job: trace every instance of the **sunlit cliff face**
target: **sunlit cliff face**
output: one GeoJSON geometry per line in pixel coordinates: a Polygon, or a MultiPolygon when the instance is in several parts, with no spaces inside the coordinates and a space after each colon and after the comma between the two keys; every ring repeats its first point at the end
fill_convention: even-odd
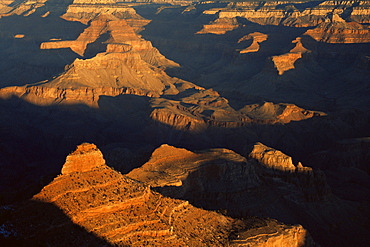
{"type": "MultiPolygon", "coordinates": [[[[62,174],[56,178],[22,208],[16,211],[16,217],[31,212],[31,217],[21,218],[16,218],[12,229],[27,239],[27,235],[34,235],[28,240],[32,243],[42,242],[59,246],[79,242],[89,245],[95,241],[101,245],[103,241],[110,245],[127,246],[139,246],[143,244],[169,246],[222,246],[226,245],[239,246],[240,242],[247,244],[256,244],[264,239],[270,244],[287,244],[291,246],[298,246],[311,243],[306,231],[300,226],[287,226],[272,220],[262,220],[259,227],[245,225],[249,222],[230,218],[217,213],[200,209],[193,206],[188,202],[165,197],[151,190],[150,186],[135,181],[115,171],[107,166],[99,149],[93,144],[84,143],[68,156],[62,170],[62,174]],[[51,233],[64,233],[63,229],[73,229],[73,225],[81,227],[78,231],[72,232],[57,243],[54,237],[38,233],[46,225],[51,233]],[[38,218],[38,209],[43,209],[46,217],[38,218]],[[240,234],[234,233],[233,240],[229,237],[234,231],[240,234]],[[255,235],[254,230],[265,237],[255,235]],[[62,213],[69,217],[63,219],[62,213]],[[91,235],[84,234],[83,229],[91,235]],[[29,228],[25,226],[33,222],[29,228]],[[274,230],[274,234],[269,232],[274,230]],[[58,208],[61,212],[54,208],[58,208]]],[[[159,150],[153,155],[158,155],[159,150]]]]}

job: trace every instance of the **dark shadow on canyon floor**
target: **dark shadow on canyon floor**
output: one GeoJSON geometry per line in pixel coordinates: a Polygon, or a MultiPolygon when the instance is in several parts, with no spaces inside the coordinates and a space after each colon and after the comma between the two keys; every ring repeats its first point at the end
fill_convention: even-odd
{"type": "Polygon", "coordinates": [[[0,234],[0,245],[4,247],[12,247],[16,246],[21,247],[26,247],[30,246],[34,247],[49,246],[83,246],[88,247],[92,246],[99,247],[104,246],[108,247],[113,246],[101,238],[87,231],[82,227],[73,223],[69,217],[65,215],[63,211],[53,204],[29,200],[9,210],[1,210],[0,225],[8,232],[12,232],[8,238],[0,234]]]}

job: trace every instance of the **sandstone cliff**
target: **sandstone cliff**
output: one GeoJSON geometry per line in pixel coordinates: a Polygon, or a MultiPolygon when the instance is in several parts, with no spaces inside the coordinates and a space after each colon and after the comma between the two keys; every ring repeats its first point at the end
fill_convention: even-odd
{"type": "MultiPolygon", "coordinates": [[[[333,195],[322,171],[303,166],[300,162],[295,163],[292,158],[282,152],[257,142],[249,153],[247,159],[227,149],[213,149],[194,152],[167,145],[163,145],[154,151],[148,162],[127,174],[128,176],[151,185],[155,189],[165,195],[188,200],[193,204],[209,209],[223,209],[227,214],[241,217],[248,215],[266,216],[292,222],[299,221],[304,222],[312,234],[320,238],[327,235],[331,231],[321,226],[317,225],[316,220],[330,221],[329,225],[341,223],[341,218],[351,219],[351,205],[333,195]],[[313,213],[316,219],[311,218],[313,213]],[[316,207],[320,204],[320,208],[316,207]]],[[[334,230],[342,234],[357,235],[350,232],[350,227],[343,226],[343,228],[334,230]]],[[[329,243],[336,242],[332,238],[329,243]]],[[[242,240],[237,243],[244,243],[242,240]]]]}
{"type": "Polygon", "coordinates": [[[131,7],[124,4],[120,4],[115,1],[80,1],[78,0],[69,5],[66,11],[61,17],[65,19],[71,21],[78,21],[86,24],[100,15],[112,15],[121,19],[129,19],[131,18],[140,20],[144,19],[141,16],[137,15],[136,11],[131,7]]]}
{"type": "Polygon", "coordinates": [[[315,26],[327,20],[334,14],[338,14],[349,20],[357,20],[362,23],[366,23],[368,21],[369,9],[369,1],[348,1],[338,2],[329,0],[329,1],[305,3],[302,1],[290,2],[282,1],[260,2],[242,2],[232,3],[224,8],[218,8],[204,11],[204,14],[213,14],[218,13],[219,18],[229,18],[242,17],[250,21],[263,25],[281,25],[299,27],[304,27],[315,26]]]}
{"type": "Polygon", "coordinates": [[[173,83],[179,80],[178,79],[169,77],[166,73],[142,60],[139,54],[133,51],[126,51],[128,52],[100,53],[94,58],[82,60],[83,59],[76,59],[72,65],[67,68],[66,72],[53,80],[41,85],[47,87],[71,88],[74,87],[110,87],[119,88],[124,87],[135,88],[141,90],[153,92],[157,94],[161,94],[166,90],[170,93],[176,93],[178,92],[174,86],[173,83]]]}
{"type": "Polygon", "coordinates": [[[287,226],[272,220],[261,220],[256,224],[253,220],[245,221],[237,220],[212,212],[196,208],[185,201],[168,198],[152,191],[149,186],[137,182],[117,172],[106,166],[102,154],[95,145],[86,143],[81,145],[71,154],[67,158],[66,164],[62,167],[62,174],[57,177],[39,193],[12,213],[6,225],[14,230],[21,241],[26,241],[30,244],[36,244],[62,246],[78,243],[82,246],[101,245],[103,241],[110,245],[127,246],[157,245],[162,246],[261,246],[265,243],[280,245],[288,244],[292,246],[313,246],[313,242],[309,238],[306,231],[300,226],[287,226]]]}
{"type": "Polygon", "coordinates": [[[0,11],[0,17],[4,16],[17,15],[21,15],[28,16],[34,13],[38,8],[43,7],[48,0],[35,0],[37,1],[31,0],[27,0],[25,1],[20,1],[20,3],[17,3],[17,1],[1,1],[3,2],[3,6],[0,11]]]}
{"type": "MultiPolygon", "coordinates": [[[[165,58],[157,49],[153,47],[150,41],[142,39],[138,32],[142,30],[143,26],[147,25],[150,21],[143,18],[137,14],[134,9],[127,6],[125,6],[125,11],[129,11],[129,14],[119,14],[121,10],[116,10],[112,13],[109,11],[104,13],[98,6],[96,10],[90,10],[88,6],[78,6],[80,13],[92,11],[93,15],[89,19],[89,26],[79,36],[76,40],[68,41],[53,41],[41,43],[40,49],[55,49],[66,48],[68,47],[81,56],[84,55],[89,44],[95,42],[104,34],[109,33],[108,39],[103,41],[106,46],[106,52],[121,52],[134,51],[138,53],[142,59],[153,66],[164,68],[180,66],[178,64],[165,58]]],[[[74,21],[82,21],[80,17],[71,18],[67,20],[74,21]]]]}
{"type": "MultiPolygon", "coordinates": [[[[76,59],[73,64],[68,67],[65,73],[53,80],[42,85],[48,87],[58,87],[62,88],[79,87],[114,87],[119,88],[123,87],[136,88],[140,90],[149,91],[157,94],[161,94],[165,91],[171,94],[175,94],[179,91],[172,85],[179,79],[169,77],[163,70],[164,68],[178,66],[175,62],[167,59],[154,48],[150,42],[143,39],[136,33],[145,25],[149,22],[136,14],[135,10],[129,7],[125,7],[130,14],[119,14],[121,10],[117,10],[113,13],[109,12],[105,12],[97,7],[97,11],[89,9],[89,5],[78,6],[80,12],[94,13],[90,18],[89,26],[79,36],[75,41],[55,41],[45,42],[41,44],[41,49],[51,49],[70,48],[83,57],[90,44],[97,42],[100,37],[104,34],[109,33],[109,37],[104,42],[106,52],[97,54],[94,58],[84,60],[76,59]]],[[[82,17],[76,16],[74,20],[81,20],[82,17]]]]}
{"type": "Polygon", "coordinates": [[[332,22],[326,22],[322,23],[315,28],[309,30],[304,34],[308,35],[317,41],[321,42],[332,43],[365,43],[370,42],[370,29],[360,24],[355,22],[334,21],[332,22]]]}
{"type": "Polygon", "coordinates": [[[236,188],[255,187],[259,185],[260,181],[255,172],[254,167],[246,165],[246,159],[230,150],[224,149],[214,149],[195,153],[187,150],[174,147],[164,144],[154,151],[149,161],[139,168],[132,170],[127,176],[137,180],[145,182],[149,184],[153,187],[159,187],[174,186],[179,187],[183,186],[183,193],[179,192],[172,196],[181,196],[189,190],[193,190],[193,182],[202,183],[197,185],[204,190],[211,190],[215,192],[221,192],[227,194],[236,188]],[[198,176],[198,182],[194,176],[198,176]]]}
{"type": "Polygon", "coordinates": [[[219,18],[209,24],[205,25],[204,25],[203,29],[197,32],[197,34],[206,34],[208,33],[220,35],[224,34],[229,31],[231,31],[237,28],[239,25],[236,19],[237,18],[219,18]]]}
{"type": "Polygon", "coordinates": [[[274,104],[270,102],[266,102],[263,104],[259,104],[247,105],[238,111],[245,114],[252,119],[251,122],[255,121],[262,123],[288,123],[292,121],[299,121],[310,118],[316,116],[324,116],[325,114],[321,112],[317,112],[306,110],[291,104],[274,104]]]}
{"type": "Polygon", "coordinates": [[[32,87],[9,87],[0,89],[0,98],[4,100],[13,97],[13,96],[21,98],[28,102],[36,105],[43,106],[70,104],[84,104],[93,107],[98,107],[98,101],[100,96],[116,96],[128,94],[133,95],[137,95],[151,97],[158,97],[159,95],[153,92],[137,89],[139,88],[128,88],[120,87],[122,88],[108,87],[97,87],[93,88],[89,87],[69,88],[58,88],[34,86],[32,87]]]}

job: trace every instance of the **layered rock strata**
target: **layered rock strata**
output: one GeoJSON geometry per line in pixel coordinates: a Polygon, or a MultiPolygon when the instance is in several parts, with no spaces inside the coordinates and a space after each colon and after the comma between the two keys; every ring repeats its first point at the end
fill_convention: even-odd
{"type": "Polygon", "coordinates": [[[209,99],[208,103],[218,103],[218,106],[214,106],[205,104],[190,105],[189,107],[183,106],[184,101],[172,101],[156,99],[152,102],[154,110],[151,114],[152,119],[160,123],[178,130],[194,132],[198,132],[203,131],[209,127],[236,128],[245,126],[256,123],[261,124],[265,124],[288,123],[292,121],[299,121],[317,116],[324,116],[325,114],[321,112],[306,110],[291,104],[274,104],[270,102],[259,104],[247,105],[238,111],[236,111],[228,105],[226,100],[222,97],[218,97],[216,102],[209,99]]]}
{"type": "Polygon", "coordinates": [[[231,201],[238,200],[235,196],[240,195],[247,197],[248,192],[252,194],[259,188],[263,186],[261,179],[265,174],[272,174],[275,176],[290,180],[292,184],[297,183],[290,196],[295,197],[299,194],[303,193],[305,200],[312,201],[323,200],[330,195],[330,188],[326,185],[325,178],[322,172],[312,170],[311,168],[305,167],[300,164],[294,165],[291,157],[288,156],[280,151],[270,148],[258,142],[253,148],[249,155],[252,160],[250,161],[230,150],[224,149],[212,149],[194,153],[187,150],[164,145],[154,151],[149,161],[141,167],[133,170],[126,175],[132,178],[149,184],[153,187],[161,188],[160,190],[172,196],[191,199],[193,201],[201,199],[200,203],[204,203],[209,207],[220,207],[233,208],[231,201]],[[314,193],[316,194],[311,194],[312,187],[321,190],[314,193]],[[295,181],[295,176],[299,177],[299,180],[295,181]],[[254,164],[255,160],[259,164],[254,164]]]}
{"type": "Polygon", "coordinates": [[[292,2],[278,1],[273,1],[271,2],[242,2],[232,3],[225,8],[218,8],[204,11],[204,14],[214,14],[218,13],[218,18],[229,18],[242,17],[250,21],[263,25],[282,25],[298,27],[306,27],[315,26],[331,18],[332,15],[340,15],[349,20],[354,20],[365,24],[368,20],[369,12],[369,1],[347,1],[343,2],[331,1],[324,1],[318,4],[316,2],[312,2],[312,4],[301,1],[292,2]]]}
{"type": "Polygon", "coordinates": [[[320,42],[331,43],[346,43],[344,44],[353,43],[366,43],[370,42],[370,29],[358,23],[354,22],[336,21],[331,22],[326,22],[322,23],[315,28],[308,30],[305,34],[310,36],[315,40],[320,42]]]}
{"type": "MultiPolygon", "coordinates": [[[[147,25],[150,21],[143,18],[137,14],[133,8],[126,6],[125,7],[129,13],[120,15],[119,9],[112,13],[103,11],[101,14],[98,10],[91,12],[95,14],[89,17],[88,21],[90,25],[79,36],[76,40],[66,41],[53,41],[41,43],[40,49],[55,49],[66,48],[68,47],[81,56],[83,56],[89,44],[95,42],[104,34],[109,33],[109,38],[103,42],[106,46],[106,52],[123,52],[134,51],[138,53],[142,59],[153,66],[165,68],[179,66],[178,64],[165,58],[157,49],[152,46],[151,42],[143,39],[137,33],[143,29],[143,26],[147,25]]],[[[83,22],[82,17],[78,16],[76,17],[71,17],[67,20],[74,21],[78,21],[83,22]]],[[[80,6],[80,12],[91,11],[87,6],[80,6]]]]}
{"type": "Polygon", "coordinates": [[[62,104],[84,104],[93,107],[98,107],[98,101],[100,96],[112,96],[112,97],[126,94],[153,97],[158,97],[159,95],[153,92],[142,90],[135,88],[128,88],[100,87],[93,88],[89,87],[71,88],[52,88],[36,86],[31,87],[9,87],[0,89],[0,98],[4,100],[8,99],[14,96],[21,98],[30,103],[41,106],[48,106],[62,104]]]}
{"type": "Polygon", "coordinates": [[[31,244],[62,246],[78,243],[82,246],[92,246],[106,244],[118,246],[140,246],[144,245],[161,246],[259,246],[263,243],[279,245],[301,246],[307,242],[306,246],[313,246],[313,242],[306,241],[307,233],[301,226],[287,226],[272,220],[260,220],[259,225],[252,222],[236,220],[222,215],[197,208],[184,201],[169,198],[152,191],[148,186],[126,177],[106,166],[102,154],[95,145],[86,143],[79,146],[73,153],[69,155],[60,175],[56,178],[31,200],[15,211],[10,219],[12,230],[17,232],[18,238],[31,244]]]}
{"type": "Polygon", "coordinates": [[[197,32],[196,34],[207,34],[207,33],[211,34],[215,34],[220,35],[224,34],[229,31],[231,31],[235,29],[239,26],[239,24],[236,19],[237,18],[219,18],[209,24],[203,26],[203,29],[197,32]]]}
{"type": "Polygon", "coordinates": [[[177,92],[184,92],[174,96],[173,100],[160,97],[162,92],[152,90],[147,88],[140,88],[137,84],[132,87],[99,87],[98,83],[95,87],[81,85],[78,87],[66,87],[66,81],[62,81],[60,86],[52,87],[53,84],[48,84],[44,86],[10,87],[0,89],[0,98],[5,100],[15,96],[33,104],[43,106],[60,105],[83,104],[95,108],[99,108],[99,99],[103,96],[135,95],[144,96],[151,98],[150,103],[151,110],[150,117],[154,121],[168,126],[174,129],[192,132],[197,132],[212,127],[234,128],[244,126],[255,123],[265,124],[288,123],[292,121],[299,121],[317,116],[324,116],[325,114],[321,112],[306,110],[291,104],[276,104],[269,102],[258,104],[247,105],[238,111],[229,106],[228,101],[213,90],[206,90],[189,83],[185,83],[186,88],[193,93],[184,97],[180,97],[188,91],[185,91],[182,82],[172,84],[174,88],[177,92]]]}
{"type": "Polygon", "coordinates": [[[137,52],[131,51],[126,52],[101,53],[90,59],[76,59],[63,74],[62,74],[53,80],[41,85],[45,87],[71,88],[76,87],[90,87],[94,88],[101,87],[111,87],[118,88],[127,87],[152,92],[156,94],[161,94],[166,90],[170,93],[176,93],[178,92],[173,84],[180,79],[170,77],[163,71],[145,62],[137,52]]]}
{"type": "Polygon", "coordinates": [[[349,203],[334,196],[326,181],[326,177],[322,171],[303,166],[300,162],[294,162],[292,158],[280,151],[257,142],[252,148],[247,150],[248,158],[243,157],[227,149],[213,149],[194,152],[166,145],[163,145],[154,151],[149,161],[142,166],[130,172],[128,176],[151,185],[162,194],[188,200],[192,203],[208,209],[221,209],[229,215],[235,215],[241,217],[248,215],[265,216],[291,222],[304,222],[312,234],[320,239],[325,244],[344,241],[352,239],[359,234],[363,234],[365,228],[360,227],[361,233],[350,231],[353,226],[344,226],[334,230],[336,236],[345,236],[341,240],[334,238],[326,239],[327,234],[332,231],[327,229],[324,225],[318,227],[317,222],[326,221],[330,225],[345,221],[350,218],[359,216],[359,212],[349,203]]]}
{"type": "Polygon", "coordinates": [[[28,0],[24,1],[2,1],[1,5],[0,6],[0,17],[5,16],[15,15],[19,15],[28,16],[34,13],[38,8],[43,7],[48,0],[35,0],[37,1],[31,0],[28,0]]]}
{"type": "Polygon", "coordinates": [[[224,194],[229,190],[233,190],[243,184],[243,186],[252,187],[258,186],[260,182],[255,171],[253,166],[245,165],[246,159],[230,150],[224,149],[215,149],[196,153],[164,144],[153,152],[150,160],[141,167],[133,170],[127,176],[139,181],[145,182],[149,184],[153,187],[159,187],[174,186],[179,187],[183,186],[185,190],[195,186],[187,179],[197,173],[203,178],[202,185],[217,190],[224,190],[224,194]]]}

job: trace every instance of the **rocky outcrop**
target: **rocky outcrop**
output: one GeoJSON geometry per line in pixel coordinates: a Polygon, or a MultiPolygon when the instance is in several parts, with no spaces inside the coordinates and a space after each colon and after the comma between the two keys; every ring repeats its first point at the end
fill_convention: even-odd
{"type": "MultiPolygon", "coordinates": [[[[141,27],[149,22],[137,15],[134,9],[129,10],[130,15],[120,15],[119,12],[107,12],[100,9],[93,10],[89,9],[89,5],[80,5],[78,11],[90,11],[95,15],[89,16],[90,24],[76,40],[72,41],[55,41],[45,42],[41,44],[41,49],[56,49],[68,47],[80,55],[84,55],[89,45],[99,40],[104,33],[109,33],[109,37],[104,41],[106,52],[97,54],[94,58],[84,60],[80,59],[76,59],[72,65],[68,66],[66,72],[53,80],[42,85],[46,87],[70,88],[77,87],[96,87],[134,88],[159,94],[165,93],[174,94],[178,93],[177,89],[172,85],[179,79],[169,77],[163,70],[165,68],[179,66],[174,62],[167,59],[154,48],[150,42],[143,39],[137,33],[141,27]]],[[[82,17],[76,15],[77,20],[81,20],[82,17]]]]}
{"type": "MultiPolygon", "coordinates": [[[[68,227],[73,223],[82,227],[87,231],[106,241],[110,244],[121,246],[141,246],[145,244],[164,244],[174,246],[188,245],[192,246],[196,243],[206,246],[208,242],[219,246],[228,241],[227,237],[233,226],[233,220],[224,216],[195,208],[187,202],[164,197],[154,192],[148,187],[126,177],[106,166],[101,154],[94,144],[83,144],[68,157],[65,165],[62,170],[62,174],[56,178],[39,193],[32,198],[35,202],[52,203],[63,211],[71,221],[56,225],[51,223],[48,230],[54,232],[61,228],[68,227]],[[196,227],[195,221],[205,225],[203,227],[196,227]]],[[[44,232],[38,232],[43,229],[41,220],[33,217],[40,214],[36,205],[31,201],[23,208],[24,212],[32,213],[30,219],[24,221],[20,219],[15,224],[22,237],[26,239],[33,235],[37,236],[36,241],[40,244],[52,244],[57,247],[72,243],[70,236],[60,236],[61,240],[57,242],[44,232]],[[32,226],[25,228],[21,227],[32,222],[32,226]]],[[[44,214],[52,216],[49,209],[44,214]]],[[[55,216],[54,221],[59,223],[59,219],[55,216]]],[[[84,246],[90,246],[88,241],[84,246]]]]}
{"type": "Polygon", "coordinates": [[[302,57],[301,53],[287,53],[282,55],[274,56],[273,55],[272,60],[277,70],[279,75],[282,75],[284,72],[295,68],[294,65],[295,62],[302,57]]]}
{"type": "Polygon", "coordinates": [[[331,196],[331,191],[329,186],[327,185],[325,176],[323,172],[319,170],[314,170],[309,167],[305,167],[299,162],[294,165],[291,157],[278,150],[266,146],[261,143],[256,143],[249,155],[249,157],[257,161],[261,166],[263,173],[270,174],[279,174],[285,181],[285,179],[299,187],[303,197],[307,202],[325,200],[331,196]],[[292,176],[299,179],[291,179],[289,174],[295,174],[292,176]]]}
{"type": "Polygon", "coordinates": [[[247,105],[238,111],[242,113],[251,118],[251,122],[270,123],[288,123],[292,121],[299,121],[317,116],[323,116],[326,114],[319,112],[311,111],[303,109],[295,105],[289,104],[275,104],[271,102],[266,102],[262,104],[257,104],[247,105]]]}
{"type": "Polygon", "coordinates": [[[93,107],[97,107],[99,98],[101,96],[115,96],[127,94],[144,96],[151,97],[159,97],[159,95],[153,92],[132,88],[99,87],[93,88],[88,87],[70,88],[57,88],[37,86],[33,86],[31,87],[9,87],[0,89],[0,98],[4,100],[14,96],[20,98],[21,98],[30,103],[41,106],[47,106],[59,104],[84,104],[93,107]]]}
{"type": "Polygon", "coordinates": [[[131,7],[124,4],[120,4],[115,1],[108,1],[102,0],[104,1],[75,1],[70,5],[68,7],[66,13],[62,15],[62,18],[71,21],[78,21],[86,24],[100,15],[112,15],[120,19],[129,19],[131,18],[140,20],[144,19],[141,16],[137,15],[136,11],[131,7]]]}
{"type": "Polygon", "coordinates": [[[294,2],[279,1],[265,2],[238,2],[230,4],[225,8],[218,8],[204,11],[204,14],[213,14],[218,13],[219,18],[229,18],[242,17],[250,21],[263,25],[281,25],[299,27],[304,27],[315,26],[329,19],[333,15],[340,15],[350,20],[357,20],[362,23],[368,22],[369,9],[369,5],[368,1],[341,1],[343,2],[329,1],[307,3],[302,1],[294,2]]]}
{"type": "Polygon", "coordinates": [[[62,246],[79,243],[79,246],[100,246],[104,243],[117,246],[136,246],[149,245],[172,246],[260,246],[263,242],[275,245],[289,243],[290,246],[313,245],[307,236],[307,232],[300,226],[287,226],[272,220],[246,221],[237,220],[212,212],[196,208],[185,201],[168,198],[152,191],[149,186],[137,182],[113,170],[106,165],[101,153],[94,144],[81,144],[68,158],[61,174],[45,187],[29,201],[25,203],[8,217],[7,227],[11,227],[17,234],[17,238],[30,244],[62,246]]]}
{"type": "Polygon", "coordinates": [[[221,192],[227,194],[229,190],[235,190],[236,188],[253,187],[259,185],[259,179],[256,174],[253,166],[248,166],[245,158],[230,150],[224,149],[214,149],[195,153],[187,150],[163,144],[153,152],[149,161],[139,168],[132,170],[127,176],[137,180],[145,182],[149,184],[153,187],[159,187],[174,186],[178,187],[183,186],[184,191],[172,196],[183,196],[183,194],[189,192],[185,190],[193,190],[191,182],[195,182],[195,176],[204,181],[197,181],[203,190],[211,190],[215,192],[221,192]]]}
{"type": "Polygon", "coordinates": [[[306,200],[310,201],[325,200],[330,195],[330,189],[326,184],[325,177],[322,172],[313,170],[299,163],[295,165],[290,157],[280,151],[270,148],[258,142],[248,156],[253,160],[248,162],[247,159],[227,149],[212,149],[194,153],[184,149],[181,149],[166,145],[163,145],[154,151],[149,161],[139,168],[135,169],[126,175],[132,178],[147,183],[168,195],[187,199],[194,203],[200,203],[200,205],[210,208],[214,207],[221,208],[225,207],[234,210],[233,214],[241,213],[243,209],[236,207],[238,195],[243,195],[252,194],[264,185],[260,178],[267,174],[282,178],[289,183],[297,186],[290,195],[297,200],[306,200]],[[312,187],[315,191],[313,195],[312,187]],[[297,199],[303,195],[303,198],[297,199]]]}
{"type": "Polygon", "coordinates": [[[9,0],[11,1],[2,1],[2,3],[0,6],[0,19],[2,16],[19,15],[28,16],[34,13],[38,8],[43,7],[48,0],[28,0],[18,3],[15,1],[9,0]]]}
{"type": "Polygon", "coordinates": [[[105,163],[102,152],[93,144],[85,143],[77,147],[77,148],[71,155],[67,156],[66,161],[61,171],[62,175],[70,174],[76,172],[87,172],[91,170],[96,169],[103,168],[104,165],[105,167],[105,163]]]}
{"type": "Polygon", "coordinates": [[[240,53],[244,53],[257,52],[259,51],[260,45],[259,44],[267,40],[268,36],[269,35],[257,32],[255,32],[244,36],[238,40],[238,43],[243,42],[243,41],[252,39],[252,44],[248,47],[240,50],[240,53]]]}
{"type": "Polygon", "coordinates": [[[293,121],[299,121],[311,118],[317,116],[324,116],[326,113],[315,111],[306,110],[291,104],[275,104],[270,102],[266,102],[262,104],[258,104],[246,105],[238,111],[234,110],[228,103],[227,99],[220,97],[218,93],[212,90],[194,90],[194,92],[185,97],[180,97],[184,94],[179,94],[177,100],[170,101],[161,99],[153,99],[151,102],[154,109],[150,117],[157,122],[164,125],[178,130],[194,132],[200,132],[212,127],[231,128],[236,128],[246,126],[253,124],[275,124],[279,123],[284,124],[293,121]]]}
{"type": "Polygon", "coordinates": [[[280,55],[274,56],[271,58],[274,65],[277,70],[279,75],[281,75],[285,72],[289,70],[295,69],[294,63],[299,59],[302,58],[302,54],[304,53],[311,52],[308,50],[302,45],[300,36],[297,39],[292,42],[296,44],[294,48],[288,53],[287,53],[280,55]]]}
{"type": "Polygon", "coordinates": [[[204,130],[207,126],[204,120],[200,117],[190,113],[186,111],[179,110],[177,105],[171,107],[170,105],[165,108],[154,108],[154,109],[149,117],[157,123],[170,127],[170,128],[183,131],[198,132],[204,130]]]}
{"type": "MultiPolygon", "coordinates": [[[[230,216],[234,215],[241,217],[248,215],[265,216],[291,222],[305,222],[306,226],[320,239],[325,238],[332,231],[321,225],[317,225],[317,222],[325,221],[329,224],[336,224],[352,217],[350,211],[354,209],[350,204],[334,196],[326,182],[326,177],[322,171],[303,166],[300,162],[296,163],[292,158],[282,152],[257,142],[249,153],[247,159],[227,149],[214,149],[192,152],[187,150],[166,145],[162,145],[153,152],[149,161],[142,166],[130,172],[128,176],[151,185],[156,190],[161,192],[162,194],[187,200],[191,203],[207,209],[219,209],[230,216]]],[[[356,235],[349,227],[333,230],[343,235],[352,236],[356,235]]],[[[240,238],[248,237],[239,231],[238,237],[234,236],[235,244],[248,243],[240,238]]],[[[260,240],[253,242],[252,236],[249,243],[260,244],[264,246],[260,240]]],[[[329,242],[323,241],[325,243],[331,243],[336,240],[332,238],[329,242]]],[[[277,240],[281,238],[276,235],[277,240]]]]}
{"type": "Polygon", "coordinates": [[[11,5],[10,7],[9,5],[14,1],[10,0],[8,1],[2,1],[2,3],[0,3],[0,16],[4,16],[4,14],[9,13],[12,9],[11,5]]]}
{"type": "MultiPolygon", "coordinates": [[[[285,16],[284,12],[283,11],[278,9],[274,9],[271,5],[271,7],[261,7],[256,10],[252,7],[246,6],[248,7],[243,7],[240,9],[233,9],[235,8],[221,10],[219,13],[219,17],[222,18],[229,18],[242,17],[257,23],[267,25],[265,24],[275,25],[279,24],[279,23],[285,16]]],[[[240,6],[234,6],[237,8],[240,6]]]]}
{"type": "Polygon", "coordinates": [[[356,2],[351,6],[353,6],[350,10],[350,16],[349,20],[351,21],[354,21],[360,23],[369,23],[370,21],[370,17],[369,13],[370,7],[370,1],[358,1],[360,2],[356,2]]]}
{"type": "Polygon", "coordinates": [[[83,56],[88,45],[89,44],[94,42],[104,33],[112,30],[108,27],[108,23],[110,23],[110,21],[107,17],[103,16],[99,16],[99,18],[95,20],[91,21],[90,26],[83,31],[76,40],[72,41],[59,41],[43,42],[40,47],[40,49],[54,49],[69,48],[73,51],[81,56],[83,56]]]}
{"type": "Polygon", "coordinates": [[[220,35],[224,34],[229,31],[231,31],[235,29],[239,26],[239,24],[236,19],[237,18],[219,18],[214,21],[213,21],[209,24],[203,26],[203,29],[197,32],[196,34],[208,34],[208,33],[220,35]]]}
{"type": "Polygon", "coordinates": [[[139,54],[133,51],[127,51],[129,52],[113,53],[101,53],[93,58],[84,60],[80,59],[76,59],[73,64],[69,66],[67,70],[61,75],[53,80],[42,85],[46,87],[71,88],[76,87],[112,87],[119,88],[123,87],[136,88],[140,90],[149,91],[153,92],[157,94],[161,94],[166,90],[170,93],[178,93],[173,83],[180,80],[169,77],[166,73],[142,60],[139,54]]]}
{"type": "MultiPolygon", "coordinates": [[[[100,13],[98,9],[89,20],[90,25],[79,36],[75,41],[54,41],[41,43],[40,49],[55,49],[66,48],[68,47],[81,56],[84,55],[89,44],[95,42],[104,34],[109,33],[109,38],[103,42],[106,46],[106,52],[121,52],[134,51],[138,53],[142,59],[153,66],[165,68],[179,66],[178,64],[165,58],[157,49],[152,46],[151,42],[143,39],[137,33],[143,29],[143,26],[147,25],[150,21],[143,18],[136,14],[135,10],[131,8],[129,16],[125,15],[118,15],[114,13],[106,12],[100,13]]],[[[79,11],[91,11],[87,7],[80,6],[81,10],[79,11]]]]}
{"type": "Polygon", "coordinates": [[[259,230],[262,231],[258,233],[257,238],[248,232],[241,232],[234,238],[232,246],[238,247],[247,246],[255,246],[264,247],[277,246],[275,245],[282,246],[300,246],[317,246],[310,238],[310,237],[304,229],[300,227],[290,227],[288,228],[277,224],[277,222],[271,221],[265,225],[260,227],[259,230]],[[294,236],[293,238],[290,236],[294,236]],[[242,238],[246,238],[245,240],[242,238]],[[267,234],[264,236],[262,235],[267,234]]]}
{"type": "Polygon", "coordinates": [[[254,145],[253,149],[249,155],[250,157],[259,161],[260,163],[273,170],[277,170],[290,172],[294,172],[296,169],[295,165],[294,165],[291,157],[285,154],[278,150],[273,149],[266,146],[261,143],[256,143],[258,144],[254,145]]]}
{"type": "Polygon", "coordinates": [[[366,43],[370,42],[370,29],[358,23],[354,22],[336,21],[326,22],[322,23],[313,29],[307,30],[305,34],[308,35],[317,41],[321,42],[330,43],[366,43]]]}

